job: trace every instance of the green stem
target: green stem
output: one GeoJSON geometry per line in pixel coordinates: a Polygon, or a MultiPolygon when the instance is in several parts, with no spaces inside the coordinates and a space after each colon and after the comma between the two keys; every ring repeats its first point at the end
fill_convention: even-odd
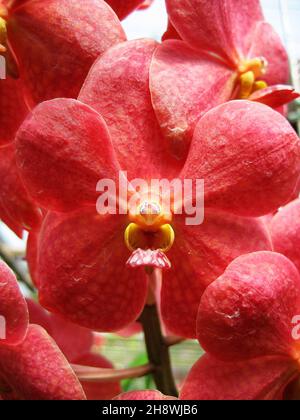
{"type": "MultiPolygon", "coordinates": [[[[169,351],[169,345],[165,340],[162,333],[159,315],[155,301],[151,295],[140,317],[140,321],[143,327],[145,341],[149,362],[154,368],[152,373],[157,389],[164,394],[177,397],[178,393],[175,383],[171,366],[171,363],[169,351]]],[[[156,273],[155,269],[150,275],[150,281],[155,280],[156,273]]]]}

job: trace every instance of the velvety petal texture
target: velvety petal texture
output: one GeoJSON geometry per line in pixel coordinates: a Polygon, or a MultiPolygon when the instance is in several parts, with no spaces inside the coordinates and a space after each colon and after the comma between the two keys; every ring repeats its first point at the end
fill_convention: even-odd
{"type": "Polygon", "coordinates": [[[40,280],[39,291],[41,304],[51,311],[64,316],[72,322],[94,330],[107,331],[116,331],[126,326],[137,319],[144,306],[147,293],[147,278],[143,269],[132,270],[125,265],[130,254],[124,243],[124,230],[126,226],[124,217],[114,215],[100,216],[95,211],[81,211],[69,215],[49,214],[45,220],[40,235],[38,266],[38,276],[40,280]]]}
{"type": "Polygon", "coordinates": [[[121,168],[127,171],[129,180],[138,177],[145,179],[152,177],[165,177],[169,178],[178,173],[180,167],[180,162],[170,156],[168,152],[168,144],[164,141],[152,106],[149,89],[149,69],[153,54],[157,46],[156,41],[143,39],[122,43],[106,52],[93,66],[79,95],[79,100],[90,106],[102,115],[108,126],[112,140],[121,168]]]}
{"type": "Polygon", "coordinates": [[[299,175],[300,165],[300,140],[286,119],[277,112],[262,104],[248,101],[232,101],[217,107],[206,113],[199,122],[196,128],[186,163],[181,174],[181,179],[204,179],[205,185],[205,206],[217,208],[244,216],[260,216],[274,211],[281,205],[287,202],[292,195],[299,175]]]}
{"type": "Polygon", "coordinates": [[[172,264],[172,268],[163,274],[161,309],[164,323],[169,330],[179,336],[194,338],[196,333],[196,321],[199,304],[202,295],[207,286],[222,274],[229,263],[238,256],[250,252],[260,250],[271,250],[271,244],[268,232],[261,221],[255,219],[241,218],[226,214],[206,211],[204,223],[197,226],[187,226],[183,217],[176,218],[174,223],[175,237],[174,245],[168,253],[168,257],[172,264]]]}
{"type": "Polygon", "coordinates": [[[281,254],[269,252],[257,252],[251,254],[240,256],[229,265],[222,276],[207,288],[201,300],[198,313],[197,326],[198,339],[205,350],[220,360],[238,361],[268,355],[272,355],[299,359],[300,340],[294,340],[292,333],[294,316],[299,315],[300,305],[300,275],[293,263],[281,254]]]}
{"type": "MultiPolygon", "coordinates": [[[[88,400],[108,400],[112,399],[121,392],[121,387],[119,381],[111,382],[94,382],[82,381],[81,383],[84,390],[86,396],[88,400]]],[[[113,368],[113,364],[109,361],[103,356],[96,354],[92,353],[88,353],[76,360],[76,364],[91,367],[109,369],[113,368]]]]}
{"type": "Polygon", "coordinates": [[[73,362],[81,356],[89,352],[93,344],[93,334],[91,330],[79,326],[69,322],[64,319],[56,314],[52,314],[51,318],[52,334],[51,334],[59,348],[70,362],[73,362]]]}
{"type": "Polygon", "coordinates": [[[235,0],[223,0],[225,1],[213,0],[209,1],[203,0],[166,0],[167,8],[170,20],[182,38],[196,49],[201,49],[212,51],[217,54],[234,63],[247,51],[247,34],[249,34],[257,22],[264,19],[262,13],[259,0],[246,0],[242,2],[238,2],[235,0]]]}
{"type": "Polygon", "coordinates": [[[288,359],[282,358],[272,358],[268,357],[255,359],[245,362],[225,363],[213,358],[209,355],[204,355],[192,368],[185,381],[181,390],[180,399],[193,400],[274,400],[282,398],[282,390],[293,378],[298,368],[288,359]]]}
{"type": "Polygon", "coordinates": [[[280,38],[271,25],[265,22],[259,22],[255,27],[250,37],[251,41],[250,42],[251,47],[248,53],[248,58],[259,57],[264,57],[267,63],[266,72],[262,78],[270,85],[287,83],[289,79],[289,65],[288,56],[280,38]]]}
{"type": "Polygon", "coordinates": [[[96,58],[114,44],[125,40],[125,35],[117,17],[110,7],[102,0],[47,0],[47,2],[33,1],[24,2],[21,6],[14,10],[8,22],[8,34],[9,42],[19,61],[20,73],[27,91],[27,100],[32,104],[57,97],[77,97],[78,93],[86,75],[96,58]]]}
{"type": "Polygon", "coordinates": [[[0,346],[0,369],[1,375],[12,390],[18,399],[31,400],[83,400],[85,397],[81,386],[79,382],[67,361],[54,342],[42,328],[36,325],[31,325],[28,330],[25,340],[20,344],[16,346],[4,347],[0,346]]]}
{"type": "Polygon", "coordinates": [[[94,337],[92,331],[71,323],[65,320],[58,315],[49,313],[36,302],[29,298],[27,301],[29,312],[30,322],[42,326],[54,340],[64,355],[65,355],[69,362],[73,362],[90,351],[94,342],[94,337]]]}
{"type": "Polygon", "coordinates": [[[51,314],[48,312],[43,308],[35,301],[32,299],[28,298],[26,299],[29,315],[29,319],[31,324],[35,324],[40,326],[50,335],[52,335],[52,329],[51,314]]]}
{"type": "Polygon", "coordinates": [[[23,340],[26,334],[28,326],[28,312],[26,302],[19,288],[15,275],[1,259],[0,262],[0,348],[6,345],[12,345],[17,344],[23,340]]]}
{"type": "Polygon", "coordinates": [[[284,255],[292,261],[300,272],[300,199],[296,199],[279,210],[272,219],[270,225],[270,229],[275,252],[276,251],[284,255]]]}
{"type": "Polygon", "coordinates": [[[0,190],[0,217],[15,231],[14,225],[20,228],[29,230],[38,228],[42,218],[42,215],[40,210],[29,195],[24,186],[19,173],[18,170],[15,159],[15,147],[13,143],[4,147],[0,148],[0,177],[1,181],[0,190]],[[13,226],[11,225],[10,220],[12,220],[13,226]]]}
{"type": "Polygon", "coordinates": [[[252,59],[264,58],[264,67],[261,73],[255,74],[255,81],[262,80],[271,85],[276,84],[287,84],[289,76],[289,70],[287,53],[279,37],[270,25],[264,21],[259,0],[249,0],[241,2],[234,0],[219,1],[191,0],[166,0],[169,19],[168,29],[163,38],[164,42],[157,48],[151,68],[151,88],[153,104],[160,125],[166,138],[173,141],[179,150],[186,149],[190,142],[195,125],[203,114],[214,106],[234,98],[239,98],[240,82],[240,76],[253,69],[250,64],[252,59]]]}
{"type": "Polygon", "coordinates": [[[178,40],[170,40],[162,43],[155,51],[151,66],[151,91],[153,107],[165,137],[170,144],[171,151],[175,156],[180,157],[184,156],[193,134],[197,122],[208,110],[230,99],[234,88],[236,76],[233,70],[220,61],[207,54],[195,50],[182,41],[178,40]]]}
{"type": "Polygon", "coordinates": [[[31,196],[45,208],[61,211],[76,209],[81,205],[96,205],[97,194],[96,185],[100,179],[105,178],[116,180],[118,175],[118,164],[116,160],[107,127],[100,115],[94,110],[78,101],[71,99],[56,99],[43,103],[36,107],[19,130],[16,141],[17,152],[16,157],[21,176],[31,196]]]}
{"type": "MultiPolygon", "coordinates": [[[[164,278],[162,293],[162,314],[168,328],[177,334],[187,337],[195,337],[195,322],[198,305],[205,288],[219,276],[233,259],[242,254],[258,250],[271,249],[269,237],[260,221],[246,218],[270,213],[289,200],[294,190],[300,168],[300,144],[297,135],[282,116],[265,105],[249,101],[232,101],[211,110],[205,109],[202,117],[197,124],[199,108],[209,100],[210,107],[229,98],[232,88],[233,68],[226,67],[218,61],[184,45],[183,41],[170,41],[159,47],[153,40],[138,40],[118,44],[107,51],[94,64],[79,95],[79,100],[58,99],[42,103],[29,116],[19,131],[16,142],[18,166],[27,189],[42,207],[50,210],[44,221],[38,240],[32,247],[34,276],[39,284],[40,301],[44,307],[76,324],[92,329],[106,331],[117,331],[137,319],[143,308],[147,293],[147,279],[143,269],[131,270],[125,265],[130,255],[124,242],[124,232],[129,219],[113,215],[101,216],[95,212],[97,181],[102,178],[116,180],[119,168],[128,171],[128,178],[172,178],[181,171],[180,179],[203,179],[205,183],[205,205],[208,216],[203,225],[190,230],[174,217],[175,243],[168,256],[175,267],[164,278]],[[172,124],[176,128],[171,142],[167,142],[161,132],[153,107],[155,93],[149,89],[149,71],[153,69],[159,49],[171,47],[161,63],[169,71],[170,63],[175,63],[182,74],[196,88],[191,101],[198,100],[198,88],[203,90],[198,109],[186,108],[188,87],[183,83],[178,97],[185,97],[176,117],[183,115],[184,119],[177,132],[176,119],[164,128],[166,134],[172,124]],[[184,156],[183,140],[193,124],[196,128],[187,159],[177,159],[184,156]],[[206,66],[207,75],[217,70],[217,78],[210,78],[214,90],[206,89],[202,65],[206,66]],[[187,59],[181,60],[176,49],[180,44],[181,54],[187,54],[187,59]],[[194,74],[188,79],[191,60],[194,74]],[[200,54],[205,58],[198,66],[200,54]],[[224,96],[229,79],[228,93],[224,96]]],[[[170,94],[164,106],[157,98],[162,114],[161,125],[167,113],[162,107],[170,105],[169,119],[176,107],[170,94]]],[[[172,89],[172,77],[176,82],[176,72],[167,79],[172,89]]],[[[158,81],[157,95],[163,82],[158,81]]]]}
{"type": "Polygon", "coordinates": [[[257,91],[252,94],[248,99],[253,101],[260,102],[271,107],[275,109],[287,104],[298,98],[299,98],[300,94],[291,86],[287,85],[273,85],[257,91]]]}
{"type": "Polygon", "coordinates": [[[0,81],[0,107],[1,111],[0,116],[0,147],[4,145],[13,141],[15,136],[16,132],[28,113],[28,109],[24,102],[21,83],[9,77],[5,79],[0,81]]]}

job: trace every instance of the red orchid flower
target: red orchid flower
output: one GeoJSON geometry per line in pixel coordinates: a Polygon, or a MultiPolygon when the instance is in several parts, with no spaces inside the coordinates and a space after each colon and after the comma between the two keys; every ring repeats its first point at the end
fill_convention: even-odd
{"type": "MultiPolygon", "coordinates": [[[[96,340],[92,331],[69,322],[63,319],[59,316],[55,314],[51,314],[44,310],[42,307],[32,300],[27,300],[30,322],[42,326],[54,340],[57,345],[70,363],[77,365],[109,369],[113,368],[112,363],[103,356],[99,354],[94,353],[92,348],[96,340]]],[[[81,381],[81,384],[88,400],[101,400],[110,399],[119,394],[121,390],[119,381],[105,382],[87,382],[81,381]]]]}
{"type": "Polygon", "coordinates": [[[0,116],[0,176],[1,180],[0,193],[0,219],[12,229],[17,235],[21,237],[23,228],[34,228],[39,224],[40,220],[39,211],[26,192],[19,176],[15,162],[13,141],[17,130],[25,118],[29,111],[24,101],[21,85],[21,81],[8,78],[0,81],[0,107],[1,111],[0,116]]]}
{"type": "Polygon", "coordinates": [[[115,11],[119,18],[121,20],[125,18],[132,12],[137,9],[144,9],[150,7],[153,1],[151,0],[125,0],[127,1],[121,0],[105,0],[112,8],[115,11]]]}
{"type": "Polygon", "coordinates": [[[5,30],[3,53],[6,57],[8,75],[7,79],[0,81],[0,173],[2,181],[0,191],[0,217],[17,235],[22,236],[22,229],[35,229],[40,221],[40,211],[28,196],[18,175],[13,156],[13,146],[1,149],[1,147],[13,142],[17,130],[30,111],[25,103],[32,105],[42,100],[60,96],[67,96],[76,97],[87,73],[94,60],[108,48],[116,43],[124,40],[125,36],[118,20],[109,7],[101,0],[76,1],[71,0],[17,1],[0,1],[0,33],[2,25],[5,30]],[[19,65],[12,59],[14,55],[19,65]],[[21,80],[17,78],[20,72],[21,80]],[[18,79],[12,79],[11,74],[18,79]],[[9,174],[5,174],[9,167],[9,174]]]}
{"type": "Polygon", "coordinates": [[[0,399],[24,399],[28,400],[37,399],[86,399],[80,384],[67,361],[56,345],[42,327],[28,324],[28,310],[25,300],[20,291],[14,273],[0,260],[0,284],[1,288],[0,301],[1,328],[0,341],[0,399]]]}
{"type": "MultiPolygon", "coordinates": [[[[175,154],[181,156],[186,150],[198,120],[206,111],[219,104],[235,98],[252,99],[252,93],[269,85],[283,84],[287,83],[289,75],[288,58],[285,50],[279,38],[270,25],[264,21],[258,0],[248,0],[241,2],[230,0],[223,1],[219,0],[166,0],[169,17],[173,26],[169,28],[168,35],[177,38],[176,31],[182,39],[174,39],[163,42],[156,50],[151,67],[151,90],[154,109],[165,136],[172,141],[175,154]]],[[[274,107],[278,106],[278,87],[271,87],[266,92],[263,88],[258,99],[263,103],[266,94],[266,102],[274,107]],[[273,99],[273,90],[277,100],[273,99]]],[[[282,87],[281,105],[294,99],[298,96],[291,87],[282,87]]]]}
{"type": "MultiPolygon", "coordinates": [[[[16,57],[17,69],[23,82],[27,101],[30,105],[45,100],[61,96],[70,97],[76,97],[85,78],[94,60],[112,45],[125,40],[125,35],[115,14],[103,0],[47,0],[42,2],[38,0],[26,1],[1,1],[1,18],[6,28],[7,36],[3,43],[4,50],[12,56],[16,57]]],[[[11,69],[11,58],[7,58],[7,67],[11,69]]]]}
{"type": "Polygon", "coordinates": [[[300,275],[295,265],[283,255],[273,252],[257,252],[239,257],[228,266],[223,275],[207,288],[201,300],[197,322],[197,331],[198,339],[207,354],[196,363],[190,372],[183,386],[181,399],[202,399],[265,400],[282,399],[284,391],[289,383],[300,376],[300,339],[293,334],[295,316],[300,315],[300,275]]]}
{"type": "Polygon", "coordinates": [[[256,250],[270,249],[270,242],[263,223],[254,217],[269,213],[288,200],[292,193],[299,174],[299,139],[288,123],[281,115],[265,105],[247,101],[233,101],[213,109],[202,118],[196,128],[189,155],[183,169],[168,154],[152,109],[149,92],[149,67],[156,44],[150,41],[133,41],[113,47],[95,64],[80,94],[80,100],[59,99],[41,104],[32,113],[20,129],[17,138],[17,159],[21,175],[30,194],[42,206],[50,211],[44,220],[38,239],[38,260],[36,270],[41,304],[51,311],[62,315],[77,324],[99,331],[117,331],[135,320],[144,308],[149,283],[145,271],[140,268],[133,270],[125,265],[134,249],[170,249],[168,255],[173,268],[166,272],[162,284],[162,316],[167,328],[179,336],[193,337],[198,304],[205,287],[222,273],[230,261],[239,255],[256,250]],[[145,224],[138,208],[130,208],[130,215],[99,215],[95,209],[97,197],[96,185],[100,178],[108,178],[117,182],[120,169],[128,171],[128,180],[138,177],[145,179],[157,178],[204,179],[206,212],[204,223],[198,226],[186,226],[184,215],[156,214],[154,234],[145,235],[145,224]]]}

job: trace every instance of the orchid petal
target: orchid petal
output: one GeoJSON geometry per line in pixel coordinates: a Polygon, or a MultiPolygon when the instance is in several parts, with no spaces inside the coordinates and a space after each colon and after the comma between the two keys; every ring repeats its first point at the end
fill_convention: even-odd
{"type": "Polygon", "coordinates": [[[92,64],[99,55],[115,44],[125,40],[125,35],[118,19],[109,6],[103,0],[48,0],[46,5],[42,2],[30,1],[15,10],[8,22],[8,38],[19,63],[21,77],[27,90],[27,100],[34,104],[57,97],[69,97],[76,98],[83,82],[92,64]]]}
{"type": "Polygon", "coordinates": [[[137,177],[142,179],[164,177],[170,178],[179,171],[180,163],[169,155],[167,146],[162,137],[152,106],[149,89],[149,68],[154,51],[158,44],[151,40],[138,40],[124,43],[112,48],[95,63],[88,76],[79,96],[79,100],[87,104],[99,112],[107,123],[121,168],[127,171],[129,179],[137,177]]]}
{"type": "Polygon", "coordinates": [[[20,82],[9,77],[8,78],[0,81],[0,107],[1,111],[0,118],[0,147],[4,145],[13,141],[16,133],[19,127],[25,118],[28,112],[28,109],[24,102],[23,96],[22,89],[20,82]]]}
{"type": "Polygon", "coordinates": [[[28,313],[25,300],[19,288],[15,275],[1,259],[0,261],[0,343],[0,347],[4,345],[17,344],[24,339],[28,326],[28,313]]]}
{"type": "Polygon", "coordinates": [[[39,209],[27,192],[21,180],[15,160],[15,149],[13,144],[0,148],[0,176],[1,180],[0,193],[0,206],[3,210],[5,220],[5,213],[17,225],[21,228],[30,230],[39,226],[42,217],[39,209]]]}
{"type": "Polygon", "coordinates": [[[162,38],[163,42],[164,41],[171,39],[181,39],[179,34],[178,34],[176,30],[170,21],[171,20],[168,20],[168,24],[167,29],[162,38]]]}
{"type": "Polygon", "coordinates": [[[91,210],[82,210],[68,215],[49,213],[46,217],[40,234],[38,268],[40,302],[45,308],[66,318],[71,322],[97,331],[116,331],[126,326],[137,319],[144,306],[147,293],[147,278],[143,269],[131,269],[126,267],[126,262],[129,256],[123,237],[126,224],[125,216],[110,215],[102,216],[91,210]]]}
{"type": "Polygon", "coordinates": [[[262,103],[271,107],[274,109],[279,108],[293,101],[298,98],[299,98],[300,94],[291,86],[285,85],[273,85],[255,92],[249,97],[249,101],[250,100],[262,103]]]}
{"type": "Polygon", "coordinates": [[[69,362],[75,363],[76,360],[89,352],[93,344],[94,340],[92,331],[69,322],[57,315],[49,313],[37,303],[31,299],[28,299],[27,302],[29,311],[30,323],[39,325],[43,327],[54,340],[69,362]]]}
{"type": "Polygon", "coordinates": [[[247,50],[247,35],[258,21],[263,20],[260,4],[259,0],[246,0],[242,2],[238,2],[235,0],[213,0],[209,1],[203,0],[166,0],[167,8],[170,20],[181,37],[185,41],[195,48],[211,51],[234,63],[239,60],[247,50]]]}
{"type": "Polygon", "coordinates": [[[164,135],[169,142],[173,155],[181,157],[186,151],[190,142],[196,125],[200,118],[210,109],[230,99],[233,91],[236,75],[232,70],[227,67],[220,61],[204,53],[200,53],[191,48],[182,41],[174,40],[163,42],[155,51],[151,66],[151,82],[150,86],[153,106],[164,135]]]}
{"type": "MultiPolygon", "coordinates": [[[[84,390],[86,396],[88,400],[109,400],[121,393],[121,387],[119,381],[111,382],[86,382],[82,381],[81,383],[84,390]]],[[[113,364],[103,356],[98,354],[88,353],[76,360],[76,364],[86,366],[100,368],[106,368],[110,369],[113,368],[113,364]]]]}
{"type": "Polygon", "coordinates": [[[300,279],[299,272],[290,260],[280,254],[265,251],[261,251],[239,257],[228,266],[223,275],[206,289],[200,303],[197,322],[197,332],[198,338],[203,348],[218,359],[226,361],[236,361],[268,355],[284,356],[297,358],[300,342],[294,339],[292,334],[294,317],[299,314],[300,306],[300,279]]]}
{"type": "Polygon", "coordinates": [[[281,84],[286,84],[289,79],[289,67],[288,56],[284,46],[283,46],[280,38],[274,30],[271,25],[265,22],[260,22],[255,27],[251,36],[251,47],[248,56],[249,58],[262,57],[267,61],[266,74],[261,78],[270,85],[281,84]]]}
{"type": "Polygon", "coordinates": [[[184,382],[180,395],[180,399],[195,400],[271,400],[282,399],[282,390],[291,380],[295,374],[296,368],[289,359],[281,358],[265,358],[255,359],[243,362],[224,363],[215,359],[209,355],[205,355],[195,363],[184,382]]]}
{"type": "Polygon", "coordinates": [[[262,222],[254,219],[241,218],[220,213],[207,211],[203,224],[194,226],[186,226],[184,218],[174,219],[174,226],[176,238],[172,249],[167,253],[172,265],[172,269],[164,273],[162,287],[162,297],[161,308],[163,321],[169,330],[179,336],[193,338],[196,334],[196,318],[201,297],[206,287],[221,275],[229,263],[239,255],[258,250],[270,250],[271,246],[268,233],[262,222]]]}
{"type": "Polygon", "coordinates": [[[106,125],[100,115],[89,107],[75,100],[69,99],[56,99],[38,105],[21,127],[18,133],[16,143],[16,153],[18,166],[26,187],[33,198],[44,208],[60,211],[72,210],[84,205],[96,205],[96,185],[99,180],[105,178],[116,180],[119,169],[106,125]]]}
{"type": "Polygon", "coordinates": [[[292,261],[300,272],[300,242],[299,244],[300,236],[300,200],[296,199],[278,211],[273,218],[270,224],[270,230],[272,239],[274,246],[274,250],[284,255],[292,261]]]}
{"type": "Polygon", "coordinates": [[[32,400],[81,400],[85,399],[84,394],[79,382],[67,361],[53,341],[43,329],[36,325],[31,325],[28,330],[27,336],[23,342],[16,346],[4,347],[0,346],[0,371],[7,384],[10,386],[19,399],[32,400]]]}
{"type": "Polygon", "coordinates": [[[49,313],[43,308],[35,301],[32,299],[27,298],[26,301],[28,307],[29,317],[30,324],[34,324],[38,325],[44,329],[51,337],[52,335],[51,314],[49,313]]]}
{"type": "Polygon", "coordinates": [[[274,211],[289,200],[294,191],[299,174],[300,166],[300,144],[298,136],[285,118],[277,112],[262,104],[254,102],[237,100],[221,105],[206,113],[199,122],[196,128],[190,150],[181,175],[181,179],[203,179],[205,183],[205,207],[217,208],[244,216],[260,216],[274,211]]]}
{"type": "Polygon", "coordinates": [[[93,343],[93,335],[92,331],[86,328],[81,327],[70,322],[64,319],[60,315],[52,314],[51,318],[52,336],[58,346],[62,352],[70,362],[75,362],[80,357],[90,351],[93,343]]]}

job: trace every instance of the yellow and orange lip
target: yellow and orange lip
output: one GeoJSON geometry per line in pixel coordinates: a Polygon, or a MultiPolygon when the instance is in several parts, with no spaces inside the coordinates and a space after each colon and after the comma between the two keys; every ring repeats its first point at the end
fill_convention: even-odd
{"type": "Polygon", "coordinates": [[[172,214],[168,211],[164,211],[162,207],[158,202],[152,201],[144,201],[135,208],[129,211],[129,218],[130,222],[125,231],[124,235],[125,243],[130,251],[134,251],[139,248],[144,249],[161,250],[166,253],[172,246],[174,242],[175,236],[174,230],[170,224],[172,220],[172,214]]]}

